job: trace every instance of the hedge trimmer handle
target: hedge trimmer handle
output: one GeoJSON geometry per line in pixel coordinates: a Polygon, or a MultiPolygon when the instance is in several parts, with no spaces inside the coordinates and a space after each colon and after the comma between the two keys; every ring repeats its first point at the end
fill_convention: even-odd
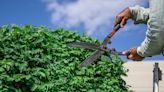
{"type": "Polygon", "coordinates": [[[117,55],[126,56],[126,55],[122,53],[124,52],[117,52],[115,48],[111,48],[113,49],[108,49],[108,51],[112,54],[117,55]]]}
{"type": "Polygon", "coordinates": [[[112,32],[110,32],[108,36],[110,37],[108,38],[112,38],[115,34],[121,27],[121,24],[117,24],[113,29],[112,32]]]}
{"type": "Polygon", "coordinates": [[[112,29],[117,31],[121,28],[121,24],[118,24],[112,29]]]}
{"type": "Polygon", "coordinates": [[[113,29],[112,32],[110,32],[104,40],[102,44],[102,45],[106,46],[109,42],[110,44],[110,40],[121,27],[121,24],[117,24],[113,29]]]}

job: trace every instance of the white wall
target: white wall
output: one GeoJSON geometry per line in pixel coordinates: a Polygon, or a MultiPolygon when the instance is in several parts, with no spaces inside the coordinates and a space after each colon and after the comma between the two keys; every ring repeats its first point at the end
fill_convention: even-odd
{"type": "MultiPolygon", "coordinates": [[[[127,84],[131,86],[131,89],[135,91],[136,92],[153,92],[153,68],[155,67],[153,67],[155,63],[155,61],[142,61],[143,62],[128,62],[124,64],[124,67],[127,69],[129,69],[128,76],[129,77],[124,77],[125,81],[126,79],[127,84]]],[[[159,92],[164,92],[164,61],[156,61],[157,62],[159,63],[159,67],[160,67],[163,73],[162,79],[163,80],[159,82],[159,92]]]]}

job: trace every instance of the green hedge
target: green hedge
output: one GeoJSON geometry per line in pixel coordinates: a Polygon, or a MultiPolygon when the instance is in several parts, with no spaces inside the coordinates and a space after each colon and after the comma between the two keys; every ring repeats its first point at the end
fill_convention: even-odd
{"type": "Polygon", "coordinates": [[[8,25],[0,27],[0,91],[3,92],[128,92],[125,81],[120,77],[126,75],[126,72],[123,67],[123,62],[116,56],[112,56],[113,60],[110,62],[107,52],[99,58],[96,63],[87,67],[78,68],[78,64],[84,60],[85,58],[93,53],[93,50],[89,50],[77,48],[71,48],[66,46],[66,43],[73,42],[81,42],[99,43],[99,41],[91,38],[84,35],[80,36],[80,35],[74,32],[70,31],[65,31],[62,29],[49,30],[44,27],[38,27],[26,25],[22,27],[15,25],[8,25]]]}

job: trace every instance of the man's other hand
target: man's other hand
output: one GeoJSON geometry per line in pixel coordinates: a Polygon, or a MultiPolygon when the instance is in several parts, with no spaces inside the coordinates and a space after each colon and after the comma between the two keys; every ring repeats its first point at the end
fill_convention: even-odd
{"type": "Polygon", "coordinates": [[[145,58],[140,56],[141,55],[138,55],[137,51],[137,47],[134,47],[130,49],[123,52],[123,54],[127,55],[127,58],[134,61],[141,61],[145,58]]]}
{"type": "Polygon", "coordinates": [[[117,24],[121,24],[121,27],[123,27],[126,23],[129,18],[131,18],[132,15],[131,12],[129,8],[125,8],[125,9],[118,14],[117,14],[115,22],[115,27],[117,24]]]}

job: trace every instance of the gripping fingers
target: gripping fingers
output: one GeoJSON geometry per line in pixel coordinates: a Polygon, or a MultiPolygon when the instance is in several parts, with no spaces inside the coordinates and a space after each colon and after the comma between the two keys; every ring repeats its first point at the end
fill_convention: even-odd
{"type": "Polygon", "coordinates": [[[121,22],[121,27],[124,27],[128,19],[129,18],[124,17],[121,22]]]}
{"type": "Polygon", "coordinates": [[[128,57],[127,58],[131,60],[134,60],[134,56],[131,54],[126,56],[128,57]]]}
{"type": "Polygon", "coordinates": [[[123,16],[117,15],[116,18],[115,22],[115,26],[118,24],[120,24],[123,18],[123,16]]]}

